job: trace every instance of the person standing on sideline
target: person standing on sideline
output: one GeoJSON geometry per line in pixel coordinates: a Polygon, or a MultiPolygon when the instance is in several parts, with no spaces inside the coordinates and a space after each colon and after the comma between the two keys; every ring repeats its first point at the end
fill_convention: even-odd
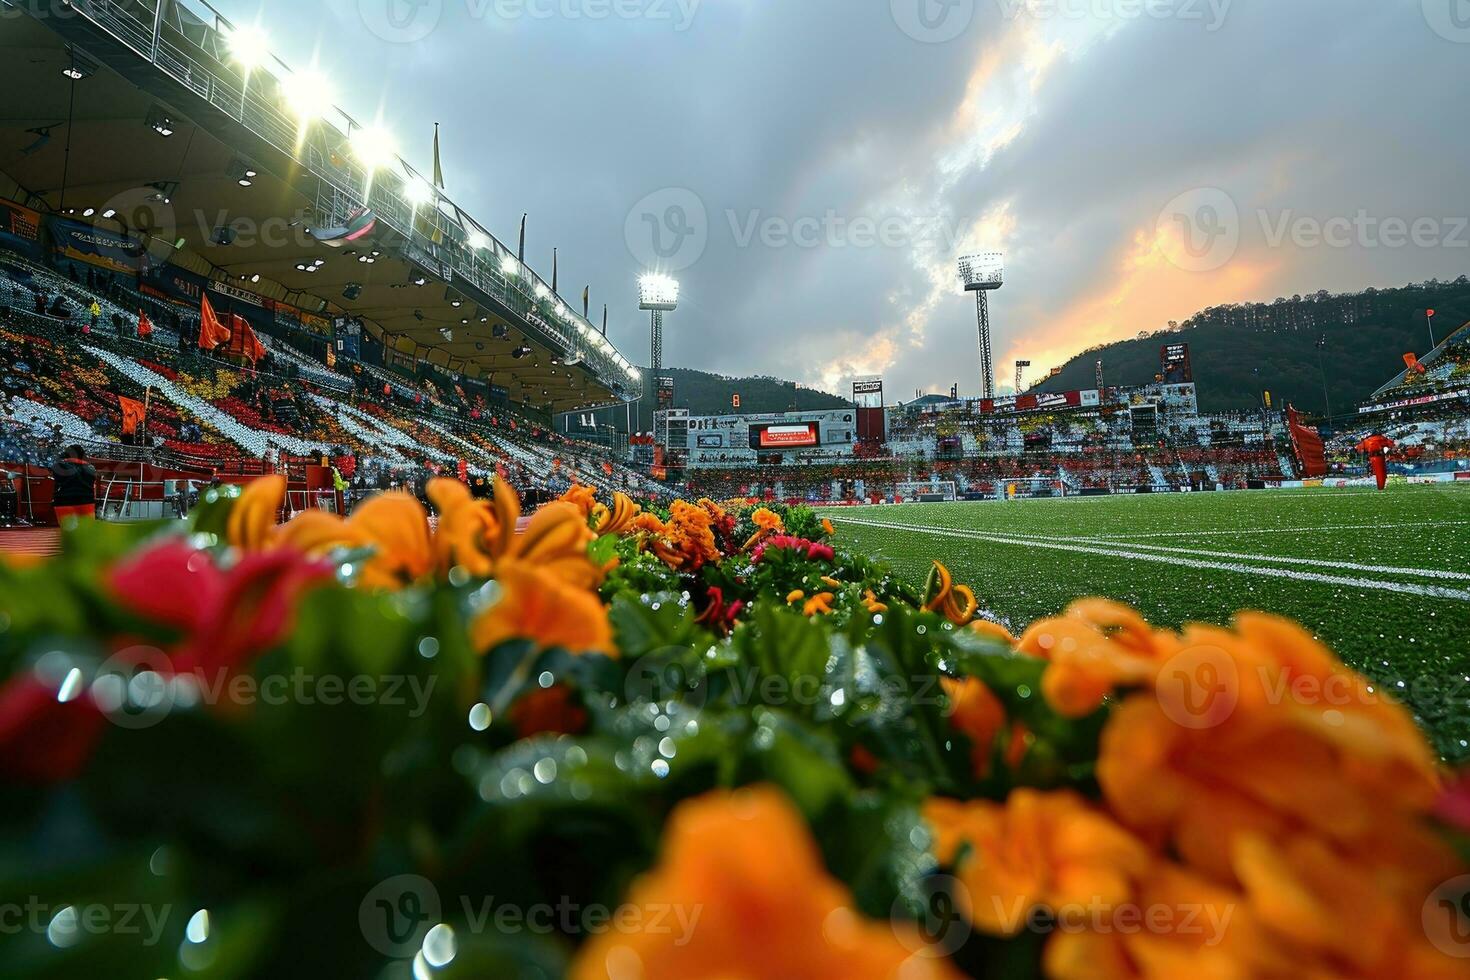
{"type": "Polygon", "coordinates": [[[58,522],[65,526],[69,519],[82,520],[95,520],[96,508],[95,490],[97,474],[95,468],[87,462],[82,448],[76,444],[66,448],[61,457],[51,468],[54,485],[53,505],[58,522]]]}

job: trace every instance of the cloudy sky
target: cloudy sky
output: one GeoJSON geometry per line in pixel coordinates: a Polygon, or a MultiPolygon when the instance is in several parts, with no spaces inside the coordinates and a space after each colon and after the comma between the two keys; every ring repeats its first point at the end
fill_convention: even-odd
{"type": "Polygon", "coordinates": [[[1003,251],[1007,286],[992,299],[998,373],[1005,387],[1019,357],[1044,370],[1097,343],[1153,330],[1211,304],[1394,284],[1470,273],[1470,125],[1470,0],[322,0],[215,0],[235,22],[260,22],[293,67],[315,61],[336,80],[339,105],[360,119],[383,118],[412,164],[428,172],[433,121],[442,122],[447,191],[504,241],[513,242],[522,211],[531,213],[528,260],[549,279],[552,246],[561,249],[563,294],[572,301],[590,282],[594,306],[612,305],[611,338],[638,363],[647,363],[647,323],[636,311],[636,276],[653,265],[678,275],[685,294],[667,336],[667,363],[733,374],[767,373],[838,391],[853,375],[884,374],[890,393],[979,388],[973,303],[956,286],[955,257],[970,252],[1003,251]]]}

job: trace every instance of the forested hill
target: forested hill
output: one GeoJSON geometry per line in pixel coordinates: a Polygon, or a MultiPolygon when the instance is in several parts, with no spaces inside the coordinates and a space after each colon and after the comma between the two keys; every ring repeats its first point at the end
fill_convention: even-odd
{"type": "Polygon", "coordinates": [[[1435,332],[1440,341],[1470,320],[1470,280],[1463,276],[1452,282],[1431,282],[1398,288],[1347,294],[1319,293],[1268,302],[1211,307],[1166,330],[1085,351],[1064,365],[1060,374],[1035,387],[1039,391],[1061,391],[1094,388],[1096,360],[1103,359],[1106,385],[1132,386],[1150,383],[1159,372],[1162,345],[1188,342],[1203,413],[1242,410],[1258,406],[1262,391],[1270,390],[1280,405],[1290,401],[1303,411],[1320,412],[1324,409],[1323,367],[1334,414],[1345,414],[1404,369],[1403,353],[1426,354],[1430,345],[1425,309],[1436,309],[1435,332]]]}
{"type": "MultiPolygon", "coordinates": [[[[690,369],[665,368],[663,373],[675,381],[675,407],[689,409],[694,416],[732,414],[733,397],[737,394],[741,397],[740,413],[756,414],[840,408],[851,404],[849,400],[772,377],[733,378],[690,369]]],[[[640,404],[639,431],[651,431],[653,427],[653,412],[656,407],[651,386],[651,374],[645,367],[645,397],[640,404]]]]}

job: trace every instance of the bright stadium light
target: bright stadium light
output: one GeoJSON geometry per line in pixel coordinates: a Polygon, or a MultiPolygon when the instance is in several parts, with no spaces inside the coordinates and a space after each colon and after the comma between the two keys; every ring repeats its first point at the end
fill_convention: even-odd
{"type": "Polygon", "coordinates": [[[651,355],[650,366],[653,373],[653,385],[658,387],[663,364],[663,328],[664,314],[676,310],[679,297],[679,283],[670,276],[650,272],[639,279],[640,310],[651,311],[651,355]]]}
{"type": "MultiPolygon", "coordinates": [[[[391,135],[383,128],[376,125],[355,130],[351,136],[351,145],[354,155],[369,170],[383,169],[391,165],[396,157],[396,144],[391,135]]],[[[411,201],[414,190],[412,181],[407,191],[411,201]]],[[[433,192],[429,190],[430,197],[425,197],[425,201],[429,200],[433,192]]]]}
{"type": "Polygon", "coordinates": [[[288,76],[280,81],[285,100],[288,106],[301,122],[309,122],[322,117],[331,109],[334,101],[328,79],[312,68],[288,76]]]}
{"type": "Polygon", "coordinates": [[[488,235],[476,229],[470,232],[467,240],[470,248],[477,251],[491,248],[491,241],[488,235]]]}
{"type": "Polygon", "coordinates": [[[434,199],[434,190],[430,184],[422,178],[416,177],[409,180],[405,187],[405,197],[411,205],[416,207],[431,203],[434,199]]]}
{"type": "Polygon", "coordinates": [[[639,279],[640,299],[640,310],[671,311],[677,307],[679,292],[679,283],[670,276],[658,274],[647,274],[639,279]]]}
{"type": "Polygon", "coordinates": [[[267,63],[271,56],[267,36],[257,25],[244,25],[230,30],[226,40],[232,58],[247,74],[267,63]]]}

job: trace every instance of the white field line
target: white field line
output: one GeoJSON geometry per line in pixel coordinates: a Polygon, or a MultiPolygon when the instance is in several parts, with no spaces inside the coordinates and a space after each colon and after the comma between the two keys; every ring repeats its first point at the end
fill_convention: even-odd
{"type": "Polygon", "coordinates": [[[1274,564],[1302,565],[1381,574],[1452,580],[1470,580],[1470,573],[1408,567],[1384,566],[1313,558],[1277,556],[1262,554],[1245,554],[1170,547],[1091,538],[1068,538],[1059,539],[1042,539],[1115,546],[1121,545],[1144,550],[1211,558],[1222,558],[1274,564]]]}
{"type": "Polygon", "coordinates": [[[1187,558],[1173,555],[1072,543],[1066,540],[1009,537],[1000,535],[933,527],[866,521],[848,517],[843,522],[874,528],[911,532],[1001,544],[1166,564],[1174,566],[1286,579],[1452,600],[1470,602],[1470,590],[1428,585],[1324,574],[1288,568],[1263,567],[1187,558]]]}
{"type": "MultiPolygon", "coordinates": [[[[1100,540],[1129,542],[1135,539],[1153,539],[1157,538],[1255,535],[1286,533],[1298,533],[1355,530],[1374,530],[1394,528],[1423,528],[1470,525],[1470,521],[1424,521],[1417,522],[1341,525],[1321,525],[1310,527],[1233,529],[1225,530],[1164,532],[1093,535],[1075,540],[1100,540]]],[[[1063,537],[1058,540],[1073,540],[1068,537],[1063,537]]]]}

